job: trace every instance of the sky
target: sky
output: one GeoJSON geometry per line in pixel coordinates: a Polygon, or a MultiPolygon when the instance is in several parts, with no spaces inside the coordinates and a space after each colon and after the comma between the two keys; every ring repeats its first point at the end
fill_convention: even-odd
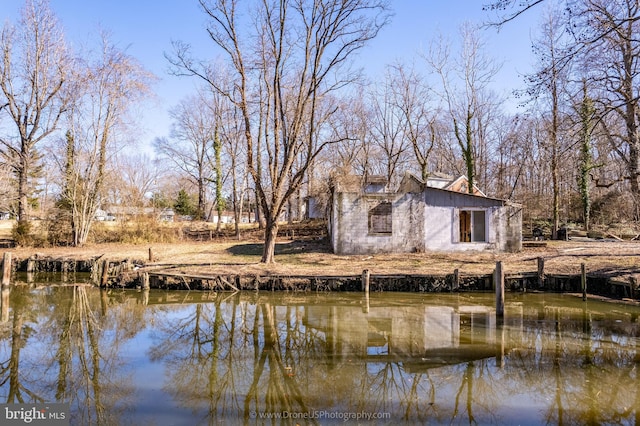
{"type": "MultiPolygon", "coordinates": [[[[169,109],[194,92],[199,82],[194,78],[172,76],[168,73],[169,65],[163,54],[171,52],[171,41],[178,40],[189,43],[200,59],[215,59],[216,52],[205,31],[206,19],[195,0],[50,0],[50,6],[62,24],[68,41],[73,45],[82,45],[92,39],[97,41],[98,29],[107,30],[115,44],[140,61],[143,66],[159,78],[153,87],[156,97],[141,107],[139,143],[149,148],[154,138],[169,136],[170,128],[169,109]]],[[[485,0],[391,0],[394,15],[390,23],[366,48],[359,52],[356,62],[372,80],[382,73],[385,65],[400,61],[410,63],[424,51],[433,38],[442,34],[453,42],[457,40],[459,26],[466,21],[479,24],[493,17],[481,9],[485,0]]],[[[537,11],[524,15],[516,21],[508,23],[498,31],[494,27],[481,30],[487,42],[488,54],[503,64],[495,80],[494,89],[507,97],[523,84],[522,74],[529,72],[533,61],[530,48],[532,35],[538,23],[537,11]]],[[[4,25],[8,20],[14,23],[25,0],[0,0],[0,24],[4,25]]],[[[510,108],[515,108],[516,102],[512,99],[505,104],[510,108]]]]}

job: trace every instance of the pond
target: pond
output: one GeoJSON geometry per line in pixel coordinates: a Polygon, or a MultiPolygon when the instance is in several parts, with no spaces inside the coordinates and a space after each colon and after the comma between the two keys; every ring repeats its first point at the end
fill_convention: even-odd
{"type": "Polygon", "coordinates": [[[200,424],[560,424],[634,424],[640,420],[639,329],[640,308],[554,294],[506,293],[504,322],[496,322],[493,293],[430,294],[374,293],[368,298],[356,293],[228,293],[102,290],[87,285],[39,287],[17,286],[3,290],[0,317],[0,402],[58,402],[70,404],[71,424],[195,425],[200,424]]]}

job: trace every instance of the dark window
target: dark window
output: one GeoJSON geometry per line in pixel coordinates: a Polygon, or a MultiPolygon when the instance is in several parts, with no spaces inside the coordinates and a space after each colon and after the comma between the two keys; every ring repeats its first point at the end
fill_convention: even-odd
{"type": "Polygon", "coordinates": [[[460,242],[486,242],[485,211],[465,210],[461,210],[459,216],[460,242]]]}
{"type": "Polygon", "coordinates": [[[392,234],[392,202],[381,202],[369,209],[368,218],[368,228],[370,234],[392,234]]]}

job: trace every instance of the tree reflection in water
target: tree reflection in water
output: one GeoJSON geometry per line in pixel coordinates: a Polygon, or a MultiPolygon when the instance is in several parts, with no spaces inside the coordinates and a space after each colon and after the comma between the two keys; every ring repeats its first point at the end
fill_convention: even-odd
{"type": "MultiPolygon", "coordinates": [[[[109,316],[100,316],[98,308],[100,304],[100,293],[91,287],[80,286],[47,288],[35,291],[23,286],[11,287],[9,327],[2,323],[2,340],[0,344],[0,355],[2,362],[0,389],[0,400],[10,403],[65,402],[72,406],[72,423],[107,425],[118,424],[120,416],[127,406],[124,402],[134,388],[128,379],[118,354],[119,343],[131,327],[125,325],[131,317],[122,310],[113,311],[109,316]],[[112,324],[107,329],[103,324],[112,324]]],[[[129,315],[136,310],[128,310],[129,315]]]]}
{"type": "Polygon", "coordinates": [[[373,423],[485,424],[528,423],[577,424],[634,423],[640,414],[640,392],[638,371],[638,309],[594,302],[580,303],[566,297],[511,294],[507,301],[504,324],[496,324],[491,294],[441,295],[388,294],[371,296],[367,310],[361,307],[361,295],[234,294],[118,291],[106,293],[90,287],[53,287],[35,290],[22,286],[12,288],[8,306],[3,296],[0,320],[0,396],[5,403],[56,401],[71,403],[74,424],[163,424],[163,414],[174,412],[187,424],[214,424],[224,422],[304,424],[343,423],[340,418],[326,418],[337,413],[390,413],[390,417],[373,423]],[[164,378],[147,376],[159,370],[153,366],[162,366],[164,378]],[[287,418],[272,420],[259,417],[271,413],[287,418]],[[146,400],[154,400],[151,408],[140,408],[146,400]]]}

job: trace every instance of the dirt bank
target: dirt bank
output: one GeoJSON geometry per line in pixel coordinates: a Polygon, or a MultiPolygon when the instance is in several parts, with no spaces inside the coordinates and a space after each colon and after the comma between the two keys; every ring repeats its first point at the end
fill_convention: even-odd
{"type": "Polygon", "coordinates": [[[460,274],[474,275],[491,273],[497,261],[502,261],[506,273],[536,272],[538,256],[545,258],[545,272],[551,274],[579,274],[581,263],[585,263],[589,275],[618,276],[640,275],[640,242],[600,241],[585,240],[575,241],[550,241],[543,247],[525,248],[519,253],[499,253],[488,251],[457,253],[438,253],[434,252],[403,254],[387,254],[352,256],[338,256],[331,253],[325,242],[314,240],[283,240],[278,241],[276,256],[277,264],[267,265],[259,263],[262,247],[260,241],[224,242],[194,242],[142,245],[102,244],[76,248],[24,248],[4,249],[13,253],[14,259],[25,259],[31,257],[81,260],[99,257],[114,260],[128,259],[145,266],[160,269],[169,268],[177,272],[193,274],[260,274],[299,275],[360,274],[363,269],[369,269],[372,274],[447,274],[458,268],[460,274]],[[154,260],[149,261],[149,250],[154,260]]]}

